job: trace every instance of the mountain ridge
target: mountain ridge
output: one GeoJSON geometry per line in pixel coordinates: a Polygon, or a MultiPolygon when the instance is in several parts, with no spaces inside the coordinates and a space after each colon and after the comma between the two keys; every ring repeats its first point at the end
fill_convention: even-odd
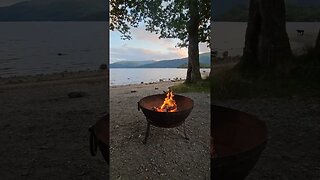
{"type": "MultiPolygon", "coordinates": [[[[249,0],[230,0],[226,1],[217,1],[213,7],[216,8],[216,12],[213,12],[214,21],[218,21],[241,22],[246,22],[248,18],[249,0]]],[[[287,0],[286,7],[287,21],[298,21],[302,22],[304,21],[308,22],[319,21],[320,19],[320,0],[287,0]]]]}
{"type": "MultiPolygon", "coordinates": [[[[107,1],[101,0],[33,0],[20,2],[9,6],[0,7],[0,21],[106,21],[109,19],[107,11],[108,8],[107,1]]],[[[214,21],[233,21],[239,19],[246,22],[246,18],[235,18],[238,14],[230,18],[225,16],[231,11],[234,11],[235,8],[244,7],[248,8],[249,4],[249,0],[228,0],[226,1],[214,1],[211,6],[213,8],[212,13],[214,21]]],[[[291,6],[295,6],[295,10],[292,10],[294,15],[290,16],[290,20],[295,21],[304,19],[296,12],[301,8],[307,19],[318,19],[314,18],[319,14],[310,14],[310,9],[315,10],[311,7],[317,6],[320,10],[320,0],[287,0],[287,4],[291,6]],[[302,9],[304,8],[309,8],[309,9],[302,9]]],[[[242,8],[241,14],[243,17],[244,12],[242,8]]],[[[245,13],[247,13],[246,8],[245,13]]]]}
{"type": "MultiPolygon", "coordinates": [[[[155,60],[147,61],[121,61],[110,64],[110,68],[179,68],[185,66],[187,63],[188,61],[186,56],[185,58],[175,59],[166,60],[154,61],[155,60]],[[143,62],[147,62],[149,63],[141,64],[136,66],[132,66],[132,62],[139,62],[139,63],[143,62]],[[126,62],[129,62],[129,64],[126,64],[126,62]]],[[[206,65],[210,65],[210,54],[208,51],[207,53],[203,53],[199,55],[199,60],[200,64],[206,65]]]]}
{"type": "Polygon", "coordinates": [[[103,0],[92,0],[88,1],[84,0],[33,0],[31,1],[25,1],[14,4],[10,6],[0,7],[0,21],[89,21],[87,20],[96,21],[105,21],[108,19],[107,10],[107,3],[103,0]]]}

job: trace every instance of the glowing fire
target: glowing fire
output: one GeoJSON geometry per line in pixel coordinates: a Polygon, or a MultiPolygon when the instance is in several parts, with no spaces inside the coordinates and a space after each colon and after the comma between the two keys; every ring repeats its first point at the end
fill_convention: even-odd
{"type": "Polygon", "coordinates": [[[173,92],[169,90],[166,95],[166,97],[163,103],[160,108],[156,107],[155,109],[154,107],[155,111],[160,112],[176,112],[177,110],[177,105],[174,99],[172,98],[174,97],[173,92]]]}

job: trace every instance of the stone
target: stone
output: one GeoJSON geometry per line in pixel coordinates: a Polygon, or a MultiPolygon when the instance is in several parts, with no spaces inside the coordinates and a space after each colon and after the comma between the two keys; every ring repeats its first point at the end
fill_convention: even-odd
{"type": "Polygon", "coordinates": [[[78,91],[80,92],[72,92],[68,93],[69,98],[80,98],[85,96],[88,95],[84,92],[78,91]]]}
{"type": "Polygon", "coordinates": [[[108,68],[109,67],[105,64],[101,64],[100,66],[100,70],[104,70],[108,68]]]}

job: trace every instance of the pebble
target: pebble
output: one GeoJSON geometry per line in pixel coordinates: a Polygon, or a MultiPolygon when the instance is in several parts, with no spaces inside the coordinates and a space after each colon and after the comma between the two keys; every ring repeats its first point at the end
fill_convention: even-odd
{"type": "Polygon", "coordinates": [[[108,68],[109,67],[105,64],[101,64],[99,68],[101,69],[99,70],[104,70],[108,68]]]}
{"type": "Polygon", "coordinates": [[[87,95],[85,92],[77,91],[79,92],[72,92],[68,93],[69,98],[79,98],[83,97],[87,95]]]}

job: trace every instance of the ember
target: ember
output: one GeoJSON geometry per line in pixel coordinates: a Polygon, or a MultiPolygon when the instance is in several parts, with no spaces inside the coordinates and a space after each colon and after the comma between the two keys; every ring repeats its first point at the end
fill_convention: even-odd
{"type": "Polygon", "coordinates": [[[172,91],[170,90],[169,90],[166,95],[166,97],[163,103],[160,108],[156,107],[153,108],[154,111],[161,112],[176,112],[177,110],[177,106],[176,102],[173,98],[174,96],[172,91]]]}

